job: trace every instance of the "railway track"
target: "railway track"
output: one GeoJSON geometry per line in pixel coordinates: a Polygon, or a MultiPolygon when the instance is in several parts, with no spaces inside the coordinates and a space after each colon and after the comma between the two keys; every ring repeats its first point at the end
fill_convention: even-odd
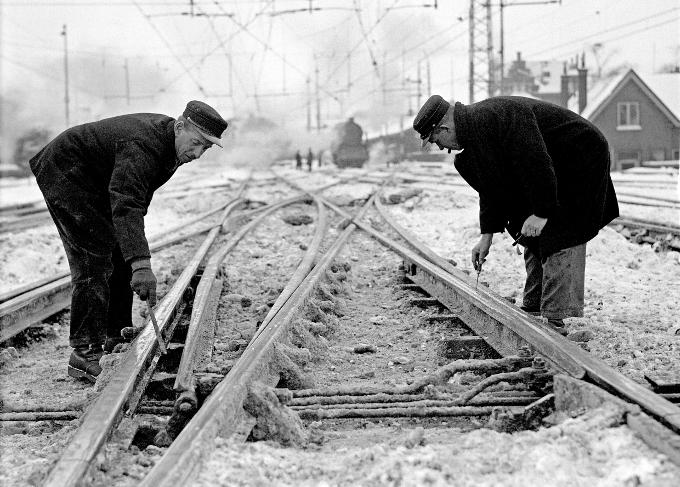
{"type": "Polygon", "coordinates": [[[661,250],[669,250],[680,251],[680,225],[675,225],[626,216],[616,218],[610,225],[629,240],[639,244],[650,244],[661,250]]]}
{"type": "MultiPolygon", "coordinates": [[[[219,438],[234,441],[270,437],[273,431],[287,431],[287,442],[302,441],[307,435],[298,418],[309,424],[364,420],[458,418],[469,426],[470,418],[495,418],[498,429],[534,429],[548,413],[588,409],[603,404],[615,404],[625,410],[624,420],[648,442],[680,464],[677,441],[680,430],[680,410],[668,400],[629,380],[482,286],[475,290],[469,276],[438,256],[396,222],[381,204],[376,191],[356,215],[351,215],[316,193],[302,196],[297,195],[229,219],[237,200],[223,211],[220,226],[214,228],[157,309],[158,321],[170,353],[161,357],[149,323],[123,356],[48,477],[45,485],[113,485],[121,480],[108,477],[116,462],[126,464],[129,449],[155,445],[157,457],[136,473],[134,481],[146,485],[186,485],[199,473],[219,438]],[[440,337],[437,356],[426,372],[418,374],[412,363],[399,357],[392,366],[410,374],[410,384],[373,384],[368,372],[359,384],[348,384],[343,376],[333,384],[313,388],[301,372],[314,345],[334,336],[330,325],[349,310],[343,310],[343,293],[352,270],[346,246],[358,228],[402,260],[404,284],[393,285],[402,292],[414,294],[407,303],[439,310],[427,317],[440,337]],[[218,350],[211,340],[220,321],[218,309],[227,299],[219,294],[228,278],[222,271],[226,257],[253,228],[280,208],[301,202],[301,198],[313,198],[317,209],[315,232],[289,281],[280,290],[253,335],[226,350],[238,356],[222,367],[208,367],[218,350]],[[224,246],[207,255],[221,228],[229,231],[224,246]],[[332,210],[343,223],[327,228],[324,206],[332,210]],[[475,377],[471,383],[452,386],[449,379],[467,374],[475,377]],[[382,218],[382,230],[366,223],[369,211],[382,218]],[[107,459],[100,463],[96,456],[105,449],[107,459]]],[[[355,357],[380,355],[370,343],[353,346],[355,357]]],[[[385,329],[399,325],[385,320],[385,329]]]]}

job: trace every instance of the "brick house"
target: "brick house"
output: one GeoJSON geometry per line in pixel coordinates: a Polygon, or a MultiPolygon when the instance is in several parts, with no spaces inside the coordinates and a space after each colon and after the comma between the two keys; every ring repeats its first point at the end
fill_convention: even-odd
{"type": "Polygon", "coordinates": [[[677,161],[680,157],[680,73],[669,73],[649,75],[643,78],[631,68],[611,80],[599,89],[595,87],[588,92],[590,100],[580,114],[596,125],[606,137],[610,145],[612,157],[612,170],[619,170],[639,165],[645,161],[677,161]]]}

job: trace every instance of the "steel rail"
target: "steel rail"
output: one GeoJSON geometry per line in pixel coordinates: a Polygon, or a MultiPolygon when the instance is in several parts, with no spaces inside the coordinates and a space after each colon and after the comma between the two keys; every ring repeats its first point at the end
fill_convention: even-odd
{"type": "MultiPolygon", "coordinates": [[[[223,437],[237,437],[244,441],[252,424],[242,407],[248,388],[248,383],[258,381],[273,385],[280,379],[279,372],[272,366],[277,354],[276,344],[285,334],[298,313],[337,254],[352,234],[356,227],[350,223],[293,293],[258,335],[251,341],[238,361],[216,388],[140,485],[144,487],[154,487],[162,485],[185,485],[189,480],[206,455],[212,451],[215,438],[218,434],[223,437]]],[[[359,215],[363,215],[369,208],[373,198],[360,210],[359,215]]]]}
{"type": "MultiPolygon", "coordinates": [[[[82,421],[46,480],[44,486],[61,487],[81,485],[93,461],[116,425],[120,420],[132,394],[140,384],[145,382],[142,377],[148,374],[147,368],[158,354],[158,344],[152,323],[148,320],[146,326],[132,343],[116,368],[108,382],[89,408],[82,421]]],[[[156,315],[161,333],[167,332],[181,303],[185,291],[216,238],[221,231],[218,225],[210,231],[171,289],[161,301],[156,309],[156,315]]],[[[241,204],[242,200],[237,198],[223,210],[220,220],[225,220],[231,212],[241,204]]],[[[166,341],[170,338],[165,336],[166,341]]]]}
{"type": "MultiPolygon", "coordinates": [[[[456,278],[436,265],[388,238],[365,223],[351,220],[360,228],[402,256],[410,265],[409,273],[412,279],[450,309],[461,315],[466,323],[502,355],[512,353],[522,345],[528,344],[555,366],[577,379],[584,378],[621,397],[640,406],[643,410],[676,433],[680,433],[680,408],[664,398],[655,394],[581,349],[578,345],[544,326],[538,321],[488,290],[482,289],[475,290],[471,285],[456,278]]],[[[346,218],[350,217],[343,210],[322,199],[324,203],[346,218]]]]}
{"type": "MultiPolygon", "coordinates": [[[[299,196],[271,205],[253,220],[243,227],[217,252],[213,254],[206,265],[197,288],[186,340],[175,382],[173,388],[179,395],[175,404],[177,412],[188,413],[196,409],[198,405],[198,401],[196,393],[195,364],[198,358],[199,344],[202,340],[207,323],[205,312],[208,301],[212,293],[213,285],[218,278],[221,264],[224,259],[236,246],[244,236],[263,221],[265,217],[285,206],[293,204],[303,200],[305,196],[299,196]]],[[[322,231],[325,226],[325,215],[322,206],[317,201],[318,215],[317,231],[312,244],[312,248],[318,248],[323,235],[322,231]]],[[[308,273],[313,263],[315,252],[307,252],[303,261],[294,275],[294,279],[301,272],[308,273]]],[[[263,322],[260,329],[266,324],[263,322]]]]}
{"type": "Polygon", "coordinates": [[[680,204],[680,200],[673,198],[669,198],[653,196],[643,195],[633,193],[629,193],[617,191],[616,193],[617,197],[619,196],[634,197],[632,198],[644,199],[652,201],[657,201],[671,203],[676,206],[680,204]]]}
{"type": "Polygon", "coordinates": [[[669,233],[677,236],[680,235],[680,225],[676,225],[665,223],[641,219],[625,216],[620,216],[611,222],[610,225],[616,225],[618,224],[630,227],[645,229],[651,231],[661,233],[669,233]]]}
{"type": "MultiPolygon", "coordinates": [[[[160,234],[149,237],[150,250],[158,250],[178,241],[209,231],[216,225],[208,225],[182,236],[168,237],[167,235],[175,232],[217,213],[225,208],[233,200],[229,200],[228,202],[186,220],[165,230],[160,234]]],[[[0,295],[0,304],[15,297],[59,279],[70,275],[70,271],[64,271],[57,274],[21,286],[1,294],[0,295]]]]}
{"type": "Polygon", "coordinates": [[[5,221],[0,221],[0,233],[6,233],[17,232],[28,229],[44,225],[52,221],[49,212],[39,213],[13,220],[5,221]]]}
{"type": "Polygon", "coordinates": [[[652,207],[659,208],[678,208],[678,206],[673,204],[659,202],[637,201],[628,199],[618,198],[617,197],[618,203],[631,205],[638,206],[652,207]]]}
{"type": "MultiPolygon", "coordinates": [[[[19,333],[29,327],[68,307],[70,303],[71,284],[69,271],[65,271],[56,275],[24,286],[4,294],[5,301],[0,301],[0,342],[4,341],[19,333]]],[[[220,227],[222,222],[209,224],[182,235],[170,235],[163,239],[158,239],[150,242],[150,251],[155,252],[173,244],[220,227]]],[[[228,202],[166,230],[165,233],[172,233],[221,211],[236,200],[232,200],[228,202]]]]}

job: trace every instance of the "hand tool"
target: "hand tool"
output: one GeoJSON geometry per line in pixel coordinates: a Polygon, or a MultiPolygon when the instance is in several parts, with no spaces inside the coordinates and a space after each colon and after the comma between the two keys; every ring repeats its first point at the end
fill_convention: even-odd
{"type": "Polygon", "coordinates": [[[480,262],[478,259],[477,264],[477,275],[475,289],[476,291],[478,286],[480,274],[482,270],[482,266],[483,260],[480,262]]]}
{"type": "Polygon", "coordinates": [[[523,237],[523,234],[520,233],[519,235],[512,244],[512,246],[514,246],[518,244],[523,237]]]}
{"type": "Polygon", "coordinates": [[[147,304],[148,312],[154,328],[158,344],[162,355],[168,354],[162,338],[161,333],[159,329],[155,314],[151,305],[147,299],[147,304]]]}

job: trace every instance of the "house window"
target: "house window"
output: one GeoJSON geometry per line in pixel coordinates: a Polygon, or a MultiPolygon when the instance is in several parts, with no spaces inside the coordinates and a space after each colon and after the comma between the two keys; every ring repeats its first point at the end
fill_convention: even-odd
{"type": "Polygon", "coordinates": [[[640,124],[639,103],[637,102],[619,102],[617,105],[617,130],[623,131],[628,130],[640,130],[641,128],[640,124]]]}
{"type": "Polygon", "coordinates": [[[672,156],[671,160],[680,160],[680,149],[672,149],[672,156]]]}

